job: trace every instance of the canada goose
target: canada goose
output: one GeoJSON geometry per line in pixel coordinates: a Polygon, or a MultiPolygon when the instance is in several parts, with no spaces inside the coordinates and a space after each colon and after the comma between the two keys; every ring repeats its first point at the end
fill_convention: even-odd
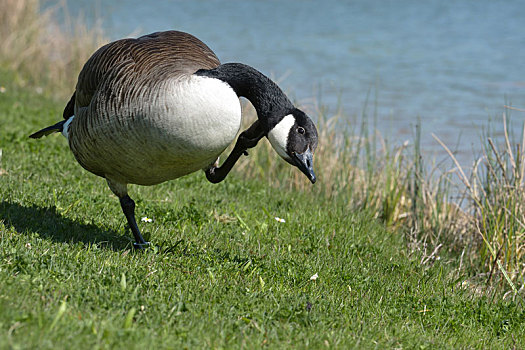
{"type": "Polygon", "coordinates": [[[215,54],[200,40],[189,34],[177,31],[156,32],[136,39],[122,39],[99,48],[88,60],[80,72],[75,90],[63,113],[64,120],[34,133],[29,137],[38,138],[56,132],[62,132],[67,139],[71,150],[82,167],[91,172],[106,179],[110,189],[119,198],[122,209],[136,241],[135,248],[141,248],[150,244],[143,239],[135,219],[135,204],[128,194],[126,184],[153,185],[203,169],[209,182],[217,183],[224,179],[239,158],[266,136],[275,150],[284,160],[300,169],[313,184],[316,180],[313,169],[313,154],[317,146],[317,130],[310,118],[302,111],[296,108],[277,85],[267,77],[250,66],[238,63],[221,64],[215,54]],[[239,136],[233,150],[222,166],[218,167],[218,157],[233,141],[241,126],[241,110],[239,97],[245,97],[252,103],[259,119],[239,136]]]}

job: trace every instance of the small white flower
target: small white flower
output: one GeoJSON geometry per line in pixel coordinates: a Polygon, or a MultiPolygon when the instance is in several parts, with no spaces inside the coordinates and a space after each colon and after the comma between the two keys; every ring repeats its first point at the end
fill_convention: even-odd
{"type": "Polygon", "coordinates": [[[6,92],[6,88],[4,86],[0,86],[0,93],[5,93],[6,92]]]}
{"type": "Polygon", "coordinates": [[[153,220],[150,218],[146,217],[142,217],[141,220],[143,222],[151,223],[153,220]]]}
{"type": "Polygon", "coordinates": [[[29,242],[25,244],[25,246],[27,249],[31,249],[32,248],[31,243],[30,244],[29,242]]]}
{"type": "Polygon", "coordinates": [[[281,223],[285,223],[286,222],[285,219],[279,218],[280,217],[275,217],[275,220],[281,223]]]}
{"type": "Polygon", "coordinates": [[[318,273],[316,273],[310,277],[310,280],[315,281],[318,277],[318,273]]]}

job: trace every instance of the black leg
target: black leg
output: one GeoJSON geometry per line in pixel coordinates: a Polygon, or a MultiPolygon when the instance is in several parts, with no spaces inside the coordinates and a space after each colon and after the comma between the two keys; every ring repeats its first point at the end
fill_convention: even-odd
{"type": "Polygon", "coordinates": [[[137,249],[143,249],[149,246],[149,242],[145,241],[141,234],[135,219],[135,203],[127,194],[119,198],[122,209],[127,220],[130,228],[133,234],[136,241],[133,246],[137,249]]]}
{"type": "Polygon", "coordinates": [[[206,178],[213,183],[221,182],[226,177],[237,161],[243,154],[248,156],[247,149],[255,147],[260,139],[265,136],[265,133],[257,120],[250,128],[240,134],[238,139],[234,148],[221,167],[213,166],[206,170],[205,171],[206,178]]]}

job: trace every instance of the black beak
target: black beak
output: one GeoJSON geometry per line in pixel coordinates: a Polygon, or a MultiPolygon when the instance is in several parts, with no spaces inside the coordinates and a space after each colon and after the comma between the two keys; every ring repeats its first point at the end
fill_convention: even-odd
{"type": "Polygon", "coordinates": [[[295,165],[305,174],[312,183],[312,184],[316,182],[316,177],[314,173],[313,166],[313,155],[309,147],[304,153],[297,153],[293,152],[293,157],[295,165]]]}

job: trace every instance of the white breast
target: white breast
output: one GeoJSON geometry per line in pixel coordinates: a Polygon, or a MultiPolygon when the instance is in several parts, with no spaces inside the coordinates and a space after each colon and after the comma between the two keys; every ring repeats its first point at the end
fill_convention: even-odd
{"type": "Polygon", "coordinates": [[[164,97],[166,101],[159,101],[159,114],[165,116],[158,119],[160,129],[171,138],[172,146],[178,148],[183,152],[192,152],[192,158],[200,154],[204,155],[220,153],[232,142],[240,128],[241,120],[241,107],[237,95],[229,85],[220,80],[206,77],[191,75],[191,77],[179,79],[169,82],[164,97]]]}

